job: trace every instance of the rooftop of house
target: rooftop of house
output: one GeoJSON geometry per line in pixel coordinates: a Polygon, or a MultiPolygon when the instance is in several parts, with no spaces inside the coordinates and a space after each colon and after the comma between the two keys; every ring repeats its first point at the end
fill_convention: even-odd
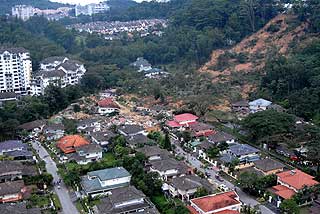
{"type": "Polygon", "coordinates": [[[2,183],[0,183],[0,196],[8,195],[13,194],[19,193],[24,187],[24,182],[21,180],[17,180],[19,181],[13,181],[2,183]]]}
{"type": "Polygon", "coordinates": [[[36,76],[40,77],[41,75],[44,78],[52,78],[54,77],[63,78],[66,74],[63,70],[59,69],[56,69],[48,71],[42,70],[36,73],[36,76]]]}
{"type": "Polygon", "coordinates": [[[135,210],[140,210],[139,214],[140,213],[153,214],[157,214],[158,212],[148,200],[146,200],[146,196],[139,190],[138,190],[133,186],[127,186],[129,187],[124,187],[115,189],[111,191],[111,195],[102,199],[101,198],[101,203],[97,205],[98,213],[112,214],[125,213],[135,210]],[[125,205],[126,202],[131,202],[131,203],[129,203],[125,205]],[[133,203],[132,202],[135,201],[137,202],[133,203]],[[143,199],[142,201],[140,200],[143,199]]]}
{"type": "Polygon", "coordinates": [[[243,100],[239,101],[232,103],[232,106],[235,107],[249,107],[249,102],[246,100],[243,100]]]}
{"type": "Polygon", "coordinates": [[[291,170],[283,172],[281,172],[276,174],[279,180],[293,187],[298,190],[302,189],[305,186],[313,186],[319,184],[319,182],[315,181],[313,176],[310,175],[301,171],[302,170],[294,169],[296,170],[291,170]]]}
{"type": "Polygon", "coordinates": [[[30,175],[34,175],[37,173],[34,167],[30,165],[25,165],[18,161],[0,161],[0,176],[7,176],[11,173],[16,174],[30,175]]]}
{"type": "Polygon", "coordinates": [[[164,156],[169,157],[170,153],[166,150],[162,149],[158,146],[154,145],[156,146],[151,146],[145,145],[145,146],[141,148],[137,148],[136,151],[143,153],[147,158],[154,156],[164,156]]]}
{"type": "Polygon", "coordinates": [[[12,151],[4,153],[7,156],[15,158],[27,157],[31,158],[33,155],[33,153],[31,151],[27,150],[15,150],[17,151],[12,151]]]}
{"type": "Polygon", "coordinates": [[[190,126],[189,126],[191,130],[196,132],[208,130],[214,130],[214,127],[211,125],[205,123],[199,122],[198,123],[190,124],[190,126]]]}
{"type": "Polygon", "coordinates": [[[10,140],[6,141],[0,142],[0,152],[6,150],[10,150],[14,149],[25,148],[25,149],[27,148],[27,144],[22,143],[22,141],[20,140],[10,140]]]}
{"type": "Polygon", "coordinates": [[[146,136],[142,134],[137,134],[139,135],[130,136],[126,137],[127,142],[131,145],[135,145],[134,146],[141,144],[143,145],[149,143],[147,142],[152,142],[154,141],[150,139],[146,136]]]}
{"type": "Polygon", "coordinates": [[[278,186],[273,186],[271,190],[273,193],[285,199],[290,199],[294,194],[295,196],[295,192],[291,189],[288,188],[288,187],[281,185],[276,185],[278,186]]]}
{"type": "Polygon", "coordinates": [[[250,106],[264,106],[266,107],[272,104],[272,102],[261,98],[250,102],[249,103],[250,106]]]}
{"type": "Polygon", "coordinates": [[[86,140],[86,139],[79,135],[71,135],[63,137],[58,141],[57,146],[58,147],[65,153],[69,153],[74,152],[76,147],[79,147],[90,144],[90,142],[86,140]]]}
{"type": "Polygon", "coordinates": [[[23,129],[27,131],[30,131],[36,128],[39,128],[45,125],[46,125],[46,120],[36,120],[31,122],[25,123],[23,124],[18,127],[18,128],[23,129]]]}
{"type": "Polygon", "coordinates": [[[234,205],[242,204],[241,203],[238,199],[238,196],[236,192],[234,191],[228,191],[230,192],[226,192],[218,194],[211,195],[193,199],[191,201],[192,204],[194,204],[203,211],[206,212],[214,211],[220,209],[225,208],[234,205]]]}
{"type": "Polygon", "coordinates": [[[266,159],[261,159],[254,162],[254,164],[256,168],[261,170],[265,172],[278,169],[286,167],[285,166],[285,165],[279,162],[269,158],[264,158],[266,159]]]}
{"type": "Polygon", "coordinates": [[[22,202],[20,203],[8,203],[0,204],[0,213],[7,214],[5,213],[12,214],[41,214],[41,209],[39,208],[26,208],[26,203],[22,202]]]}
{"type": "Polygon", "coordinates": [[[82,176],[81,180],[81,184],[83,188],[86,192],[93,192],[103,190],[108,190],[126,186],[129,186],[129,183],[124,183],[113,185],[105,186],[101,186],[100,180],[104,181],[105,180],[109,180],[131,176],[129,172],[122,167],[117,167],[115,168],[110,168],[102,170],[88,172],[88,176],[82,176]]]}
{"type": "Polygon", "coordinates": [[[120,109],[120,106],[114,102],[112,98],[107,98],[103,99],[98,102],[98,106],[102,108],[113,108],[120,109]]]}
{"type": "Polygon", "coordinates": [[[147,61],[147,60],[142,57],[141,57],[137,58],[137,60],[133,63],[131,64],[136,67],[140,67],[144,66],[142,67],[148,67],[152,65],[147,61]]]}
{"type": "Polygon", "coordinates": [[[198,119],[198,117],[192,114],[188,113],[182,113],[184,114],[179,114],[174,116],[174,121],[178,122],[182,122],[196,120],[198,119]]]}
{"type": "Polygon", "coordinates": [[[52,56],[54,57],[49,57],[44,59],[39,63],[44,64],[50,64],[56,62],[62,62],[66,59],[68,59],[67,57],[63,56],[52,56]]]}
{"type": "Polygon", "coordinates": [[[123,125],[118,128],[118,129],[123,132],[129,135],[132,134],[134,134],[144,131],[144,128],[142,126],[138,125],[123,125]]]}
{"type": "Polygon", "coordinates": [[[52,123],[54,124],[49,124],[44,127],[43,130],[46,131],[62,130],[65,130],[65,126],[61,123],[52,123]]]}
{"type": "Polygon", "coordinates": [[[102,150],[101,146],[100,146],[96,144],[88,144],[86,145],[85,145],[75,148],[77,153],[82,153],[89,154],[102,152],[102,150]]]}
{"type": "Polygon", "coordinates": [[[259,152],[261,151],[247,144],[236,144],[231,146],[230,146],[228,150],[229,151],[233,154],[237,156],[247,155],[250,154],[259,152]]]}
{"type": "Polygon", "coordinates": [[[153,169],[160,171],[165,171],[175,169],[177,170],[179,174],[186,174],[188,170],[188,166],[184,163],[171,158],[168,158],[168,159],[153,161],[151,163],[153,169]]]}
{"type": "Polygon", "coordinates": [[[58,65],[56,68],[57,69],[63,68],[68,71],[72,71],[74,72],[78,70],[80,66],[76,63],[72,61],[69,60],[65,62],[58,65]]]}
{"type": "Polygon", "coordinates": [[[80,126],[86,126],[96,123],[100,121],[98,118],[86,118],[88,119],[84,119],[77,122],[77,126],[79,127],[80,126]]]}
{"type": "Polygon", "coordinates": [[[120,178],[132,176],[130,174],[125,168],[121,167],[116,167],[114,168],[109,168],[101,170],[94,171],[88,172],[88,176],[91,177],[97,177],[102,181],[106,180],[110,180],[120,178]]]}
{"type": "Polygon", "coordinates": [[[219,131],[215,133],[209,136],[208,135],[208,140],[213,142],[216,143],[224,142],[228,141],[233,140],[236,138],[230,134],[220,131],[219,131]]]}
{"type": "Polygon", "coordinates": [[[171,184],[171,185],[180,190],[186,191],[203,187],[210,192],[213,190],[212,185],[205,179],[200,178],[199,176],[193,175],[185,175],[187,176],[176,177],[172,179],[171,184]]]}
{"type": "Polygon", "coordinates": [[[117,136],[116,134],[110,131],[97,131],[99,132],[94,132],[91,134],[91,138],[92,137],[98,141],[107,141],[111,139],[112,138],[117,136]]]}

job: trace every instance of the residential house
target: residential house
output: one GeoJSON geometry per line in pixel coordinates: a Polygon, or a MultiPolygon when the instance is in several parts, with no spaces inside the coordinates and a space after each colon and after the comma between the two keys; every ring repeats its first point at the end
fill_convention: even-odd
{"type": "Polygon", "coordinates": [[[8,141],[0,142],[0,155],[11,157],[15,159],[32,159],[33,155],[31,151],[28,150],[28,145],[23,143],[19,140],[10,140],[8,141]]]}
{"type": "Polygon", "coordinates": [[[269,175],[278,173],[283,171],[285,166],[285,165],[280,162],[274,160],[269,158],[264,158],[266,159],[261,159],[254,162],[254,168],[259,171],[263,173],[265,175],[269,175]]]}
{"type": "MultiPolygon", "coordinates": [[[[300,170],[296,169],[293,169],[295,170],[292,170],[281,172],[277,174],[277,184],[279,185],[274,186],[271,191],[277,196],[276,200],[277,204],[277,207],[279,207],[282,201],[286,199],[289,199],[304,188],[307,187],[311,187],[319,184],[319,182],[315,181],[313,176],[310,175],[305,173],[300,170]]],[[[273,198],[269,197],[269,202],[271,202],[273,198]]]]}
{"type": "Polygon", "coordinates": [[[208,137],[208,141],[213,144],[216,145],[220,144],[221,143],[233,144],[236,142],[236,138],[232,135],[221,131],[219,131],[209,136],[208,137]]]}
{"type": "Polygon", "coordinates": [[[62,138],[58,141],[57,146],[64,154],[67,154],[75,152],[77,147],[79,147],[90,144],[90,142],[86,140],[86,139],[79,135],[70,135],[62,138]]]}
{"type": "Polygon", "coordinates": [[[173,197],[176,197],[184,201],[188,201],[193,198],[195,193],[196,193],[199,188],[203,188],[207,190],[209,193],[213,191],[212,184],[211,184],[205,179],[200,178],[199,176],[193,175],[185,175],[187,176],[176,177],[174,178],[169,182],[165,185],[168,190],[169,194],[173,197]]]}
{"type": "Polygon", "coordinates": [[[192,124],[197,123],[198,117],[192,114],[188,113],[184,113],[184,114],[175,115],[172,121],[167,121],[167,126],[171,128],[175,128],[188,127],[192,124]]]}
{"type": "Polygon", "coordinates": [[[174,177],[179,176],[185,175],[189,173],[189,167],[184,163],[171,158],[167,158],[169,159],[166,159],[155,161],[150,162],[151,166],[150,167],[150,171],[154,172],[158,172],[161,178],[165,181],[167,181],[174,177]]]}
{"type": "Polygon", "coordinates": [[[197,198],[190,200],[190,206],[186,207],[190,210],[190,214],[240,214],[241,206],[242,204],[238,195],[235,191],[230,191],[228,192],[220,193],[197,198]]]}
{"type": "Polygon", "coordinates": [[[169,73],[158,68],[153,68],[149,70],[144,72],[146,74],[144,75],[146,78],[155,79],[159,79],[168,77],[169,73]]]}
{"type": "Polygon", "coordinates": [[[94,207],[94,212],[97,214],[120,214],[133,213],[156,214],[160,214],[155,207],[147,197],[139,190],[138,190],[133,186],[128,186],[112,190],[109,196],[101,199],[101,203],[100,203],[94,207]]]}
{"type": "Polygon", "coordinates": [[[137,60],[131,64],[134,67],[138,69],[138,72],[147,71],[152,69],[152,67],[150,63],[145,59],[143,57],[139,57],[138,59],[137,57],[137,60]]]}
{"type": "Polygon", "coordinates": [[[46,58],[40,62],[40,69],[43,70],[53,70],[59,65],[69,60],[67,57],[61,56],[52,56],[54,57],[50,57],[46,58]]]}
{"type": "Polygon", "coordinates": [[[30,122],[22,124],[23,125],[18,126],[18,128],[26,131],[36,133],[34,134],[39,133],[40,133],[45,125],[46,125],[46,120],[37,120],[30,122]]]}
{"type": "Polygon", "coordinates": [[[88,128],[92,128],[93,130],[93,132],[98,131],[102,130],[101,129],[101,124],[99,119],[95,118],[87,118],[89,119],[85,119],[77,122],[77,131],[82,132],[83,132],[88,128]]]}
{"type": "Polygon", "coordinates": [[[25,201],[20,203],[8,203],[0,204],[0,213],[5,214],[41,214],[41,209],[39,208],[28,208],[27,209],[25,201]]]}
{"type": "Polygon", "coordinates": [[[22,180],[17,180],[19,181],[13,181],[2,183],[0,183],[0,203],[15,202],[23,199],[23,194],[26,190],[24,183],[22,180]]]}
{"type": "Polygon", "coordinates": [[[246,116],[250,113],[249,102],[246,100],[242,100],[231,104],[232,110],[234,112],[238,115],[241,116],[246,116]]]}
{"type": "Polygon", "coordinates": [[[136,151],[139,152],[143,153],[148,159],[148,161],[155,161],[167,159],[169,158],[170,154],[167,150],[159,148],[159,147],[155,145],[156,146],[151,146],[145,145],[145,146],[141,148],[137,148],[136,151]]]}
{"type": "Polygon", "coordinates": [[[143,127],[139,125],[123,125],[119,127],[118,130],[120,134],[127,137],[128,136],[132,136],[140,134],[147,135],[147,133],[143,127]]]}
{"type": "Polygon", "coordinates": [[[69,160],[73,160],[77,162],[78,164],[83,165],[100,160],[101,159],[102,159],[102,147],[96,144],[88,144],[86,145],[85,145],[78,147],[75,148],[76,152],[69,155],[69,160]]]}
{"type": "Polygon", "coordinates": [[[189,127],[193,134],[193,136],[198,137],[204,136],[205,137],[212,135],[216,132],[214,129],[214,127],[210,125],[203,123],[198,122],[198,123],[189,124],[191,125],[189,127]]]}
{"type": "Polygon", "coordinates": [[[33,176],[37,174],[37,173],[34,167],[30,165],[25,165],[20,162],[16,161],[0,161],[0,182],[12,181],[18,179],[22,179],[24,175],[25,176],[33,176]]]}
{"type": "Polygon", "coordinates": [[[88,172],[86,176],[82,176],[81,180],[81,185],[83,190],[86,195],[91,195],[92,197],[100,195],[109,195],[113,189],[117,189],[117,188],[129,186],[131,180],[131,176],[129,172],[125,169],[122,167],[117,167],[113,168],[109,168],[101,170],[94,171],[88,172]]]}
{"type": "Polygon", "coordinates": [[[63,124],[61,123],[56,123],[58,124],[53,124],[47,125],[43,128],[43,132],[46,137],[47,140],[57,140],[63,137],[65,133],[65,128],[63,124]]]}
{"type": "Polygon", "coordinates": [[[133,149],[146,144],[154,142],[154,141],[150,139],[146,136],[142,134],[136,134],[138,135],[131,136],[127,136],[126,139],[127,142],[130,147],[133,148],[133,149]]]}
{"type": "Polygon", "coordinates": [[[118,104],[114,102],[112,98],[107,98],[100,100],[98,103],[98,113],[101,115],[107,115],[113,113],[118,113],[120,109],[120,106],[118,104]]]}
{"type": "Polygon", "coordinates": [[[212,164],[216,165],[215,161],[210,158],[208,154],[208,150],[213,147],[214,147],[214,144],[210,143],[210,142],[206,140],[201,142],[199,141],[192,142],[193,146],[193,151],[197,156],[200,159],[202,159],[212,164]]]}
{"type": "Polygon", "coordinates": [[[102,146],[102,147],[106,147],[107,145],[111,143],[112,138],[116,137],[117,135],[114,133],[110,131],[97,131],[99,132],[94,132],[90,134],[92,142],[102,146]]]}
{"type": "Polygon", "coordinates": [[[250,102],[249,101],[249,105],[250,111],[251,113],[255,113],[257,112],[266,110],[268,106],[269,106],[273,103],[272,102],[261,98],[250,102]]]}

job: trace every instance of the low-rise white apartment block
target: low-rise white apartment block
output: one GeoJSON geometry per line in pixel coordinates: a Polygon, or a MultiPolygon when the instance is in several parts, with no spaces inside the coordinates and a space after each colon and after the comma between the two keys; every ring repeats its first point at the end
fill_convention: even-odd
{"type": "Polygon", "coordinates": [[[92,16],[94,14],[102,13],[107,11],[111,8],[105,3],[101,2],[102,3],[94,3],[86,5],[76,5],[75,8],[75,15],[77,16],[81,15],[85,15],[92,16]]]}
{"type": "Polygon", "coordinates": [[[12,15],[13,17],[17,17],[18,19],[22,19],[24,21],[28,20],[30,17],[34,16],[35,12],[35,8],[29,5],[14,5],[16,6],[12,7],[12,15]]]}

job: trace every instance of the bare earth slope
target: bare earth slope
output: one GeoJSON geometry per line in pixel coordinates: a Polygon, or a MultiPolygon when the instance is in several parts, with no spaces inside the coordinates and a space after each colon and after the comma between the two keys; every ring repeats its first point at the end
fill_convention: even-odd
{"type": "Polygon", "coordinates": [[[254,90],[259,82],[260,76],[264,73],[263,68],[268,57],[271,57],[278,53],[285,55],[288,55],[290,51],[290,44],[294,41],[300,41],[302,36],[304,36],[308,24],[301,24],[292,16],[280,14],[273,19],[260,30],[229,49],[222,50],[222,49],[213,51],[210,61],[200,68],[200,72],[204,72],[209,73],[213,83],[216,83],[224,85],[224,90],[221,95],[224,97],[221,101],[222,104],[215,109],[224,109],[229,104],[231,97],[247,98],[248,94],[254,90]],[[237,94],[237,96],[230,96],[230,93],[237,94]]]}

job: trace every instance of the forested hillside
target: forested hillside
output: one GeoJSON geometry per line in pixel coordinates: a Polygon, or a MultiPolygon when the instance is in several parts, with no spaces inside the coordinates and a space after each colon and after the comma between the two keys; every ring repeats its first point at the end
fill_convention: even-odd
{"type": "Polygon", "coordinates": [[[66,6],[63,4],[52,2],[48,0],[1,0],[0,5],[0,15],[7,14],[11,14],[11,8],[15,5],[23,4],[25,5],[29,5],[42,9],[55,9],[59,7],[66,6]]]}

